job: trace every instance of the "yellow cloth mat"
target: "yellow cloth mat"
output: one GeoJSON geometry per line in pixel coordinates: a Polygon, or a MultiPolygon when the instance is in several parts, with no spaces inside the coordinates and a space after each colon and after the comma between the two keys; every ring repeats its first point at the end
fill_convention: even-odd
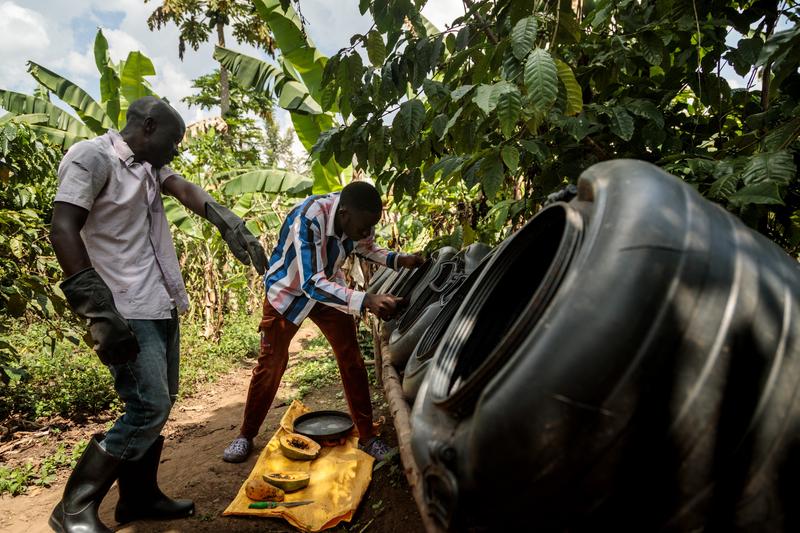
{"type": "Polygon", "coordinates": [[[285,458],[279,448],[279,437],[292,430],[294,421],[298,416],[311,411],[295,399],[282,419],[280,426],[260,455],[247,480],[243,483],[234,499],[222,515],[241,515],[283,518],[302,531],[317,532],[334,526],[343,521],[350,521],[371,481],[374,458],[358,449],[358,433],[354,429],[346,440],[346,444],[333,447],[322,447],[320,455],[314,461],[296,461],[285,458]],[[248,481],[269,473],[283,471],[301,471],[310,473],[310,484],[302,490],[286,494],[285,501],[314,500],[311,504],[287,508],[282,506],[272,509],[251,509],[247,507],[252,501],[245,495],[245,486],[248,481]]]}

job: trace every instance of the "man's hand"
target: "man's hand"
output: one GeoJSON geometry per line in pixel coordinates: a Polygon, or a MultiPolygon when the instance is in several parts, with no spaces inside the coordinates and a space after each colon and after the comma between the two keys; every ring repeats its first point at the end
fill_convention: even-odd
{"type": "Polygon", "coordinates": [[[70,306],[76,314],[89,321],[89,331],[94,343],[93,347],[104,364],[118,364],[134,361],[140,350],[138,342],[126,319],[120,315],[115,305],[111,291],[93,267],[77,273],[63,281],[60,286],[70,306]]]}
{"type": "Polygon", "coordinates": [[[409,269],[416,268],[420,266],[425,262],[425,258],[423,256],[416,254],[399,254],[396,260],[396,265],[400,267],[409,268],[409,269]]]}
{"type": "Polygon", "coordinates": [[[364,300],[364,307],[383,320],[388,320],[392,318],[401,310],[406,307],[408,303],[407,299],[387,294],[375,294],[367,293],[364,300]]]}
{"type": "Polygon", "coordinates": [[[244,221],[227,208],[213,201],[209,201],[205,204],[206,218],[217,227],[235,257],[245,265],[253,264],[259,274],[263,275],[266,271],[267,261],[263,248],[256,237],[245,227],[244,221]]]}

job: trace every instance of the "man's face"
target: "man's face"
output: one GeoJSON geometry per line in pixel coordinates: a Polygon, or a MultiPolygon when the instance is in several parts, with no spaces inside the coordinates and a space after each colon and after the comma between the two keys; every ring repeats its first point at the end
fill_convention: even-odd
{"type": "Polygon", "coordinates": [[[144,159],[148,161],[154,168],[160,168],[172,161],[179,153],[178,147],[183,137],[185,130],[182,121],[175,119],[164,119],[159,122],[154,124],[154,128],[149,133],[147,147],[147,153],[144,159]]]}
{"type": "Polygon", "coordinates": [[[350,238],[356,241],[364,239],[370,236],[374,227],[380,219],[382,213],[371,213],[367,211],[355,210],[345,207],[340,208],[341,216],[340,214],[341,227],[344,233],[350,238]]]}

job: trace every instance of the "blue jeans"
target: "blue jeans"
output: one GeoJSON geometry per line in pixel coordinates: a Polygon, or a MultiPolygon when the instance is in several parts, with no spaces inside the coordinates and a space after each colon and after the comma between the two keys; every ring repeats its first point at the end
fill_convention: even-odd
{"type": "Polygon", "coordinates": [[[168,418],[172,406],[177,398],[179,375],[179,323],[176,311],[172,310],[172,318],[157,320],[138,320],[132,319],[128,321],[141,348],[136,361],[108,366],[115,380],[115,388],[125,406],[125,411],[108,432],[102,444],[108,453],[120,459],[135,461],[142,457],[158,437],[168,418]]]}

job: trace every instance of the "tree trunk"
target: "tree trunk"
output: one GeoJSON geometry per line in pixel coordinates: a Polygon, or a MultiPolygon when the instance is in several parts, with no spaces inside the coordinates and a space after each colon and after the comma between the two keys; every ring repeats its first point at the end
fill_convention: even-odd
{"type": "MultiPolygon", "coordinates": [[[[229,112],[230,106],[230,92],[227,69],[220,63],[220,107],[221,115],[224,119],[229,112]]],[[[225,47],[224,25],[221,21],[216,24],[218,39],[218,46],[225,47]]]]}

